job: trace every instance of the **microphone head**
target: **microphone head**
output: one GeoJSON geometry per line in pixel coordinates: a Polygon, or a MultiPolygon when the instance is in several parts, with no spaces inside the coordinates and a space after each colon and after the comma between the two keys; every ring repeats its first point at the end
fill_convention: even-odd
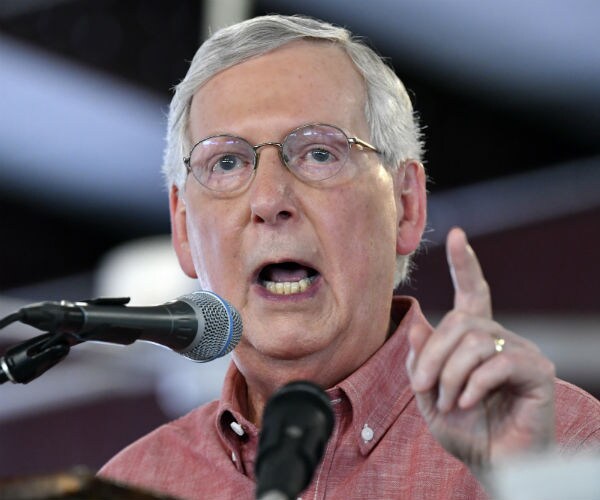
{"type": "Polygon", "coordinates": [[[188,348],[179,353],[195,362],[207,362],[227,354],[234,349],[241,339],[243,327],[241,317],[236,309],[225,300],[214,293],[209,291],[198,291],[180,297],[176,300],[187,302],[196,312],[198,323],[198,333],[196,338],[188,348]]]}
{"type": "Polygon", "coordinates": [[[322,458],[327,442],[334,428],[334,416],[329,397],[320,387],[309,381],[294,381],[280,388],[268,401],[264,411],[257,455],[255,465],[255,473],[257,480],[257,498],[297,498],[309,484],[316,469],[322,458]],[[275,492],[285,495],[276,497],[269,494],[275,492]]]}

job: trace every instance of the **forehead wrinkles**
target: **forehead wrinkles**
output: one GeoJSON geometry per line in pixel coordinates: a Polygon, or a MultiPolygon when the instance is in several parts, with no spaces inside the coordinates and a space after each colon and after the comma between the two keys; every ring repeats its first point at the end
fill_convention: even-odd
{"type": "Polygon", "coordinates": [[[281,114],[298,116],[293,127],[313,121],[327,121],[335,125],[352,127],[351,133],[370,133],[365,126],[359,131],[354,128],[366,122],[364,114],[366,97],[366,86],[363,78],[351,60],[340,47],[328,43],[302,41],[294,42],[226,69],[215,75],[196,91],[191,103],[188,130],[193,141],[214,134],[236,132],[231,129],[242,122],[245,116],[254,121],[260,115],[273,119],[281,114]],[[346,123],[339,123],[336,119],[345,119],[346,123]]]}

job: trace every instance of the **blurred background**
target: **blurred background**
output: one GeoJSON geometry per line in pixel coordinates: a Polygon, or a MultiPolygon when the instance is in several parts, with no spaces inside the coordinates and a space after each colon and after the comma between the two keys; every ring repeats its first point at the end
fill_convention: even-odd
{"type": "MultiPolygon", "coordinates": [[[[426,165],[430,179],[429,230],[411,282],[400,291],[417,296],[434,323],[453,303],[443,244],[448,228],[460,224],[469,234],[492,289],[496,316],[509,328],[537,342],[557,366],[558,375],[600,396],[599,225],[600,221],[600,3],[592,1],[535,0],[494,2],[429,0],[290,0],[284,1],[241,0],[1,0],[0,5],[0,207],[0,313],[2,317],[33,301],[130,295],[134,304],[155,305],[195,289],[195,284],[180,272],[170,249],[167,196],[159,171],[171,88],[180,81],[199,43],[210,31],[248,17],[271,12],[309,14],[352,29],[385,56],[409,89],[423,126],[427,144],[426,165]]],[[[96,469],[122,447],[167,420],[179,416],[203,401],[217,397],[227,360],[198,365],[157,346],[139,343],[128,347],[88,344],[75,347],[65,361],[28,385],[4,384],[0,389],[0,477],[56,472],[80,464],[96,469]]],[[[0,332],[1,351],[41,332],[13,324],[0,332]]]]}

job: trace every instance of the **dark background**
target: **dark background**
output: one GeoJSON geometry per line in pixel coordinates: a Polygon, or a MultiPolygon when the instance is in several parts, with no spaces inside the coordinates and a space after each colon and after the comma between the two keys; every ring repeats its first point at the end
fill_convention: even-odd
{"type": "MultiPolygon", "coordinates": [[[[576,94],[563,103],[551,100],[543,103],[544,88],[525,96],[518,87],[501,92],[490,83],[461,85],[458,78],[451,79],[421,56],[417,42],[401,41],[409,21],[403,20],[403,4],[407,9],[411,2],[397,2],[390,12],[390,2],[369,2],[370,17],[362,10],[351,15],[351,8],[324,8],[321,14],[317,2],[256,2],[250,3],[251,14],[261,14],[287,7],[286,13],[307,12],[312,15],[324,14],[328,20],[346,25],[369,40],[376,39],[378,50],[388,58],[411,92],[424,129],[427,145],[426,159],[432,194],[464,185],[514,174],[542,170],[555,164],[594,157],[600,153],[600,100],[590,101],[583,94],[581,103],[574,104],[576,94]],[[373,20],[386,20],[391,15],[399,19],[391,25],[396,29],[373,30],[373,20]]],[[[173,86],[182,78],[200,40],[203,20],[203,2],[184,0],[172,2],[162,0],[31,2],[31,8],[9,9],[9,5],[23,2],[7,2],[0,20],[0,33],[54,55],[58,55],[149,91],[167,103],[173,86]]],[[[0,290],[87,271],[94,266],[101,255],[116,244],[135,237],[169,231],[165,204],[161,216],[139,223],[124,223],[106,216],[98,206],[93,213],[65,209],[61,199],[42,202],[24,188],[16,196],[8,181],[0,185],[3,243],[0,256],[3,265],[0,277],[0,290]]],[[[483,54],[493,67],[495,59],[515,57],[508,47],[507,54],[483,54]]],[[[463,30],[465,51],[475,49],[468,37],[469,22],[466,18],[463,30]]],[[[16,168],[0,155],[0,170],[16,168]]],[[[56,135],[55,141],[72,142],[78,138],[56,135]]],[[[576,20],[586,15],[573,7],[572,17],[576,20]]],[[[440,15],[432,2],[428,18],[440,15]]],[[[457,59],[455,72],[468,74],[457,59]]],[[[548,67],[548,78],[561,69],[548,67]]],[[[542,203],[532,191],[531,204],[542,203]]],[[[514,81],[523,78],[515,68],[514,81]]],[[[595,215],[598,205],[586,207],[595,215]]],[[[36,137],[30,137],[31,147],[36,147],[36,137]]],[[[81,164],[81,175],[85,176],[86,165],[81,164]]],[[[486,51],[485,38],[479,50],[486,51]]],[[[60,167],[47,164],[47,170],[60,167]]],[[[538,23],[552,22],[541,18],[538,23]]],[[[521,260],[527,256],[519,252],[521,260]]]]}

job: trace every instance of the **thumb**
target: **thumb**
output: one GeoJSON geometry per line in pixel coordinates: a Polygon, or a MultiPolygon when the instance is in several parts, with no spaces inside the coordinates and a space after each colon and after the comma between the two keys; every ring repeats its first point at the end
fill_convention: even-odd
{"type": "Polygon", "coordinates": [[[412,379],[412,375],[414,374],[417,364],[419,356],[431,333],[431,330],[427,325],[419,324],[412,327],[408,332],[408,339],[410,347],[406,362],[406,367],[410,378],[412,379]]]}
{"type": "MultiPolygon", "coordinates": [[[[409,343],[411,347],[406,361],[408,375],[412,386],[413,378],[417,364],[419,355],[426,343],[432,332],[431,328],[424,325],[417,325],[410,330],[408,335],[409,343]]],[[[431,421],[436,412],[437,388],[433,388],[425,391],[413,389],[418,408],[421,413],[427,422],[431,421]]]]}

